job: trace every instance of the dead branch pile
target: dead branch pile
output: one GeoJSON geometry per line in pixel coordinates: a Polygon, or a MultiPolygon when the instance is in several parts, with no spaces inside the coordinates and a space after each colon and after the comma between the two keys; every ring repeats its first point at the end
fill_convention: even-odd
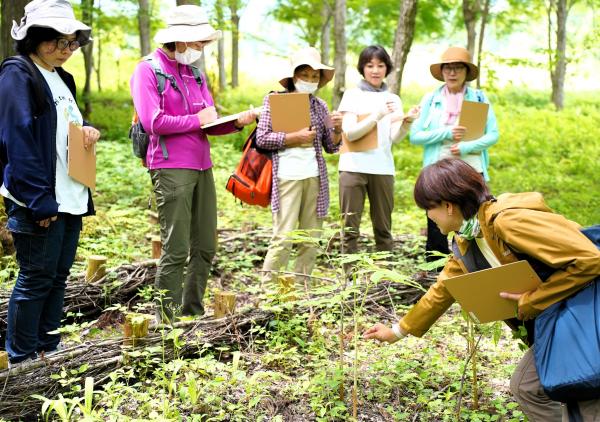
{"type": "MultiPolygon", "coordinates": [[[[81,377],[94,377],[96,386],[107,381],[111,372],[123,366],[136,363],[127,354],[132,350],[131,346],[123,346],[122,338],[86,342],[81,345],[60,351],[50,357],[19,365],[0,373],[0,416],[10,420],[30,420],[38,416],[41,403],[29,396],[36,394],[49,398],[55,397],[63,389],[58,380],[51,379],[51,375],[60,372],[62,368],[69,373],[85,364],[87,368],[81,377]]],[[[251,328],[265,325],[276,316],[273,311],[261,309],[249,309],[226,318],[217,319],[205,318],[200,320],[177,324],[176,328],[182,329],[180,337],[184,342],[179,350],[175,350],[173,341],[165,340],[167,332],[165,327],[155,327],[147,338],[137,340],[136,349],[163,356],[166,361],[172,359],[176,354],[183,357],[197,356],[202,345],[208,343],[215,345],[234,345],[244,351],[251,341],[251,328]],[[149,346],[157,346],[150,352],[149,346]]],[[[387,307],[391,302],[407,304],[415,301],[423,293],[419,289],[387,281],[383,281],[367,290],[365,304],[366,310],[376,311],[387,307]]],[[[293,313],[307,312],[308,309],[297,308],[293,313]]],[[[432,281],[426,277],[421,281],[426,285],[432,281]]],[[[346,301],[346,306],[351,306],[351,301],[346,301]]]]}
{"type": "MultiPolygon", "coordinates": [[[[67,284],[65,293],[64,310],[65,316],[69,313],[82,313],[81,319],[93,320],[100,314],[105,307],[118,303],[126,304],[134,298],[140,287],[152,283],[156,272],[156,261],[147,261],[139,263],[123,265],[109,272],[101,279],[93,283],[86,282],[84,274],[71,277],[67,284]]],[[[6,322],[8,303],[10,292],[3,290],[0,294],[0,339],[4,338],[6,330],[6,322]]]]}

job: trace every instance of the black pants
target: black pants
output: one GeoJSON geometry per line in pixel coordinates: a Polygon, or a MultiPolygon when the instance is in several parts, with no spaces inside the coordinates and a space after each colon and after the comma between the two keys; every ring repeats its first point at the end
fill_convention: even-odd
{"type": "MultiPolygon", "coordinates": [[[[446,254],[450,254],[447,235],[442,234],[437,226],[434,221],[427,217],[427,229],[426,252],[437,251],[446,254]]],[[[427,262],[432,262],[441,258],[438,256],[430,256],[428,253],[426,257],[427,262]]]]}

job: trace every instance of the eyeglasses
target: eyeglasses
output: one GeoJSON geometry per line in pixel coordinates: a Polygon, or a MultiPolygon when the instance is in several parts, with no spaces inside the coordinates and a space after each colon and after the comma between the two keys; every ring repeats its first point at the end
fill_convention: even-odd
{"type": "Polygon", "coordinates": [[[462,64],[453,64],[455,65],[448,64],[444,64],[442,67],[442,71],[446,73],[450,73],[454,72],[455,73],[459,73],[466,69],[466,66],[462,64]]]}
{"type": "Polygon", "coordinates": [[[70,40],[63,38],[58,38],[54,41],[56,41],[56,46],[59,50],[63,51],[67,49],[67,48],[72,52],[77,50],[80,46],[80,42],[77,40],[70,40]]]}

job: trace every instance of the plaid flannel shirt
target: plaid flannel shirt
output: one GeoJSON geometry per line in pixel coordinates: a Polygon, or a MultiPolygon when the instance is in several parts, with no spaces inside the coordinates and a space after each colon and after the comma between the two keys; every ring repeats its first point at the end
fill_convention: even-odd
{"type": "MultiPolygon", "coordinates": [[[[317,132],[313,143],[316,153],[319,175],[319,192],[317,198],[317,218],[326,218],[329,206],[329,190],[326,164],[322,153],[323,148],[329,153],[337,153],[339,145],[334,144],[331,134],[325,123],[329,112],[327,105],[324,101],[310,94],[310,117],[311,125],[317,132]]],[[[265,149],[272,150],[273,174],[271,201],[272,212],[277,213],[280,208],[280,199],[278,181],[279,156],[277,151],[284,149],[285,132],[272,132],[272,123],[269,99],[270,94],[264,97],[263,106],[257,128],[257,134],[256,141],[258,146],[265,149]]]]}

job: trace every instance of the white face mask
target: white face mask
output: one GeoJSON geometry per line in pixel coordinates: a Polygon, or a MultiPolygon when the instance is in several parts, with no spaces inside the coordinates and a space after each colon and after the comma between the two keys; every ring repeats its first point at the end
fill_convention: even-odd
{"type": "Polygon", "coordinates": [[[175,57],[176,61],[182,64],[187,65],[191,64],[195,62],[201,58],[203,53],[201,50],[197,50],[186,46],[186,50],[182,53],[175,51],[175,57]]]}
{"type": "Polygon", "coordinates": [[[313,94],[318,88],[318,83],[313,83],[307,82],[301,79],[297,79],[295,83],[294,84],[297,92],[313,94]]]}

